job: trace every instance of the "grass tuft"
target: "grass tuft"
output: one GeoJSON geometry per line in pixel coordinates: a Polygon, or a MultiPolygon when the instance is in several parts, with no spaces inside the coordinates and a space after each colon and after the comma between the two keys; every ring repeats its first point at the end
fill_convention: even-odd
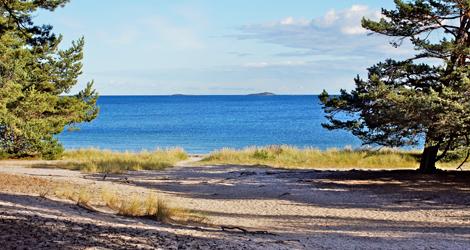
{"type": "Polygon", "coordinates": [[[69,200],[74,201],[76,202],[78,199],[78,195],[76,190],[73,186],[69,185],[63,185],[54,192],[55,196],[61,198],[69,200]]]}
{"type": "Polygon", "coordinates": [[[101,198],[105,205],[111,209],[117,211],[118,211],[120,207],[121,201],[117,195],[113,192],[108,189],[103,189],[101,194],[101,198]]]}
{"type": "Polygon", "coordinates": [[[118,208],[118,214],[120,215],[136,217],[144,216],[147,215],[143,213],[142,200],[138,197],[134,196],[129,199],[122,199],[118,208]]]}
{"type": "Polygon", "coordinates": [[[145,197],[134,195],[130,197],[125,198],[120,196],[115,192],[108,190],[102,190],[102,198],[107,207],[117,212],[117,214],[124,216],[139,217],[147,217],[156,219],[156,220],[165,222],[174,220],[172,211],[176,210],[167,206],[163,200],[158,199],[156,195],[152,194],[149,194],[145,197]]]}
{"type": "Polygon", "coordinates": [[[44,199],[48,197],[46,196],[49,196],[51,192],[51,189],[49,188],[45,188],[41,190],[40,189],[38,193],[39,197],[44,198],[44,199]]]}
{"type": "Polygon", "coordinates": [[[76,200],[77,204],[88,206],[90,205],[91,197],[90,191],[85,188],[81,188],[78,193],[76,200]]]}
{"type": "Polygon", "coordinates": [[[153,219],[158,221],[165,222],[192,223],[203,223],[206,219],[205,217],[185,209],[170,207],[164,200],[160,199],[154,194],[148,194],[146,197],[142,196],[134,195],[130,197],[123,197],[114,192],[107,190],[102,190],[102,199],[107,207],[117,212],[117,214],[124,216],[137,217],[144,217],[153,219]]]}

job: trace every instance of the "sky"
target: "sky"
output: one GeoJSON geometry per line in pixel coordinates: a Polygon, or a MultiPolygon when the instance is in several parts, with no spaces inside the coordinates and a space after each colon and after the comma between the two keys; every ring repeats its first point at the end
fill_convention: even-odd
{"type": "Polygon", "coordinates": [[[102,95],[232,94],[245,94],[269,91],[278,94],[319,94],[324,88],[331,93],[338,93],[340,89],[352,89],[355,75],[365,75],[367,68],[384,59],[405,57],[412,52],[409,48],[394,48],[388,44],[389,39],[378,35],[370,35],[360,27],[360,20],[364,16],[374,19],[380,18],[380,7],[393,8],[393,0],[222,0],[72,0],[66,6],[53,12],[43,11],[36,13],[35,21],[39,24],[50,24],[54,26],[54,31],[64,36],[62,47],[67,48],[74,39],[84,36],[86,41],[83,74],[80,78],[80,84],[71,91],[76,92],[90,80],[94,80],[96,89],[102,95]]]}

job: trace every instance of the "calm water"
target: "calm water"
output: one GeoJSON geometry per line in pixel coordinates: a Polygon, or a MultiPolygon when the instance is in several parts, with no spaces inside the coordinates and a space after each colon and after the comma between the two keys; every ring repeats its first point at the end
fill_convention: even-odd
{"type": "Polygon", "coordinates": [[[190,153],[205,153],[225,147],[238,148],[254,145],[262,145],[285,144],[301,147],[316,147],[322,149],[334,147],[355,146],[360,146],[360,142],[350,134],[340,131],[331,132],[322,128],[321,123],[325,121],[318,97],[314,96],[103,96],[99,98],[100,113],[97,119],[90,123],[79,125],[80,130],[72,132],[66,131],[58,137],[67,149],[91,147],[118,150],[136,150],[172,147],[182,147],[190,153]]]}

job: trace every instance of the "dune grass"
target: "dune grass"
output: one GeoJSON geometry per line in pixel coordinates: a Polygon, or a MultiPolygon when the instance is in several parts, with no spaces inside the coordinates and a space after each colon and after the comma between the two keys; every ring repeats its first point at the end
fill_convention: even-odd
{"type": "Polygon", "coordinates": [[[178,162],[187,159],[188,157],[187,153],[182,149],[178,148],[159,150],[152,151],[130,152],[120,152],[107,150],[87,149],[72,150],[64,152],[60,162],[58,161],[46,164],[39,164],[34,167],[49,167],[62,168],[81,171],[91,173],[122,173],[127,171],[150,170],[161,170],[174,165],[178,162]]]}
{"type": "MultiPolygon", "coordinates": [[[[305,168],[328,169],[416,169],[419,165],[418,160],[421,152],[413,151],[406,151],[389,149],[375,150],[369,150],[337,149],[321,150],[313,148],[307,148],[301,149],[289,146],[269,146],[267,147],[251,147],[239,150],[229,149],[227,148],[215,151],[202,159],[201,164],[227,164],[250,165],[263,165],[281,168],[305,168]]],[[[449,162],[440,165],[445,167],[457,165],[457,162],[449,162]]]]}
{"type": "MultiPolygon", "coordinates": [[[[150,192],[138,193],[130,193],[121,191],[113,190],[106,186],[88,186],[76,185],[64,182],[60,182],[53,185],[49,184],[37,187],[37,191],[33,191],[40,197],[45,198],[50,198],[55,197],[71,201],[82,207],[86,207],[93,210],[107,208],[106,211],[122,216],[129,217],[137,217],[146,218],[167,223],[188,224],[205,224],[207,219],[204,215],[191,210],[170,206],[166,200],[161,199],[155,194],[150,192]]],[[[8,179],[15,184],[19,181],[17,177],[13,175],[8,175],[8,179]]],[[[3,188],[0,184],[0,192],[3,188]]],[[[29,176],[24,178],[31,179],[29,176]]],[[[18,184],[14,186],[18,188],[18,184]]]]}
{"type": "Polygon", "coordinates": [[[139,195],[134,195],[130,197],[119,196],[116,192],[104,189],[101,196],[103,201],[106,206],[114,211],[119,215],[131,217],[143,217],[165,222],[176,222],[184,224],[191,223],[204,223],[207,219],[203,216],[189,210],[169,206],[164,200],[158,198],[155,194],[139,195]]]}
{"type": "Polygon", "coordinates": [[[52,196],[72,201],[78,205],[79,205],[91,208],[98,207],[108,207],[112,212],[122,216],[133,217],[145,217],[164,222],[178,221],[179,216],[180,214],[189,213],[182,209],[170,207],[162,200],[157,198],[157,196],[152,194],[137,194],[127,195],[120,192],[111,191],[109,188],[104,188],[100,189],[89,187],[75,187],[69,184],[62,185],[53,192],[52,196]]]}

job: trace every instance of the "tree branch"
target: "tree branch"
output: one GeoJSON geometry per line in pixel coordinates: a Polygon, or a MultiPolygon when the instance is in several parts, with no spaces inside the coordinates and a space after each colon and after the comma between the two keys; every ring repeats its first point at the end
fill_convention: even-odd
{"type": "Polygon", "coordinates": [[[436,158],[436,162],[439,161],[444,158],[451,147],[451,145],[453,141],[453,137],[451,137],[448,142],[446,146],[446,147],[441,155],[436,158]]]}
{"type": "MultiPolygon", "coordinates": [[[[458,169],[463,170],[462,168],[465,163],[467,162],[470,157],[470,149],[467,149],[467,154],[464,160],[457,168],[458,171],[458,169]]],[[[467,135],[465,135],[466,140],[467,144],[467,147],[469,147],[470,143],[469,139],[467,135]]]]}
{"type": "Polygon", "coordinates": [[[0,0],[2,1],[2,5],[4,6],[6,11],[8,12],[9,16],[10,17],[14,20],[22,34],[26,36],[29,40],[30,39],[32,38],[30,34],[24,30],[28,30],[29,29],[25,26],[23,24],[19,18],[15,15],[13,10],[9,7],[7,2],[4,0],[0,0]]]}

